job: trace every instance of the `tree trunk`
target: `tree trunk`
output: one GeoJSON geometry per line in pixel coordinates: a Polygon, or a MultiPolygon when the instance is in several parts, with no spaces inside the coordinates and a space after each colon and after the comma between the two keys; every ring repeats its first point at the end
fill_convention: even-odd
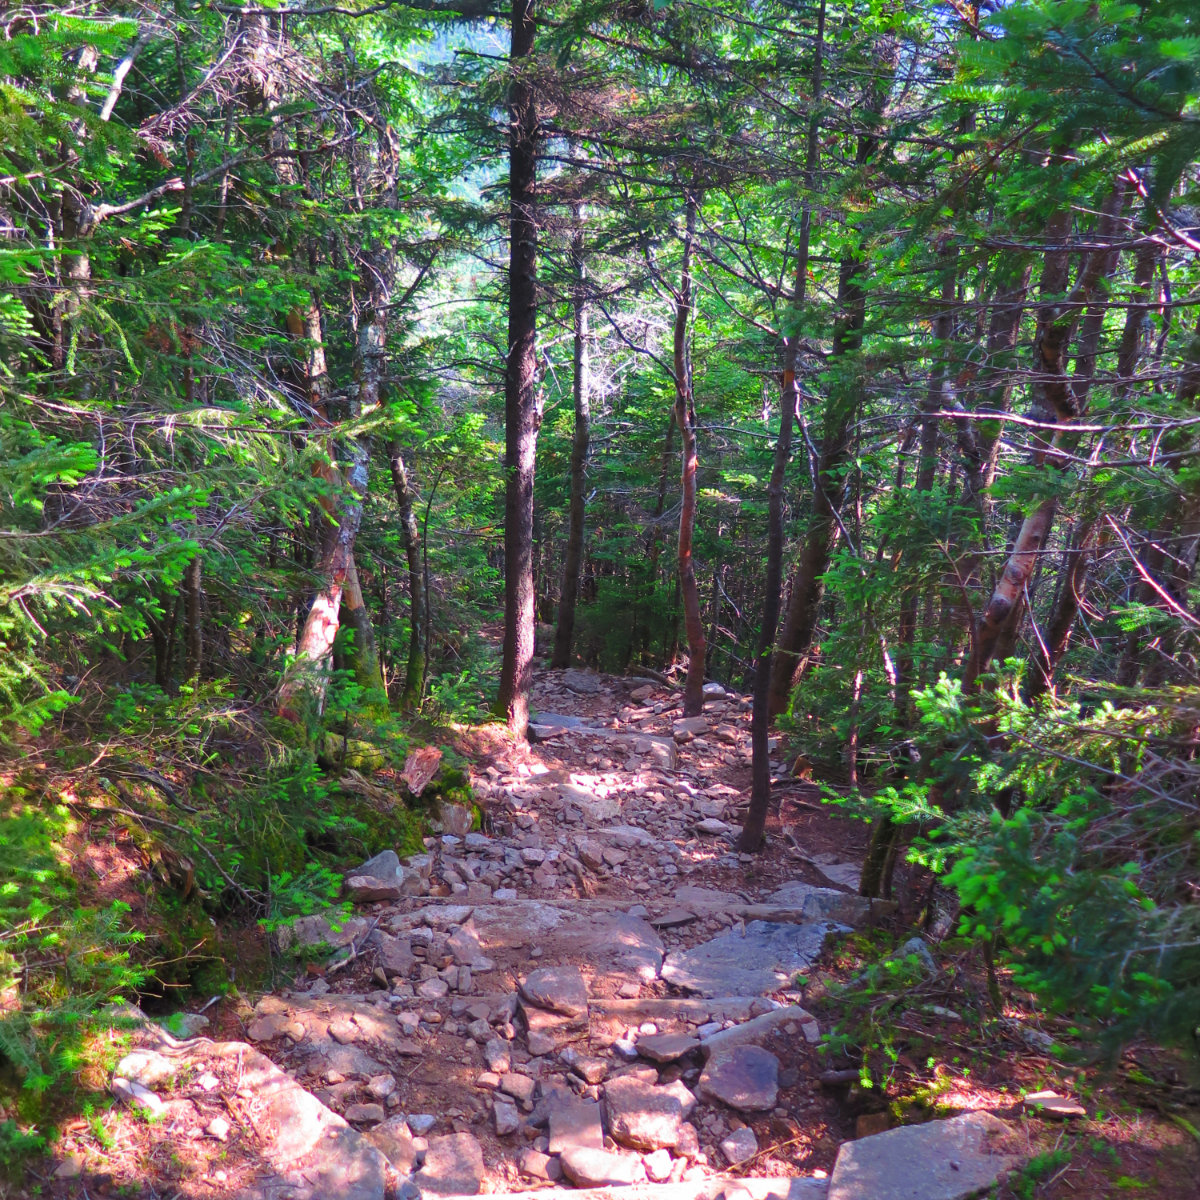
{"type": "Polygon", "coordinates": [[[369,611],[366,605],[353,556],[351,555],[341,598],[341,614],[347,626],[353,633],[353,645],[350,658],[356,682],[367,694],[367,705],[387,710],[386,688],[381,671],[378,650],[369,611]]]}
{"type": "Polygon", "coordinates": [[[681,504],[678,541],[678,572],[689,658],[683,701],[684,717],[702,714],[706,645],[693,558],[693,543],[696,515],[698,462],[695,409],[687,337],[692,305],[692,260],[696,221],[696,199],[689,192],[686,202],[685,234],[680,288],[677,294],[673,334],[673,362],[675,378],[674,418],[681,434],[681,504]]]}
{"type": "MultiPolygon", "coordinates": [[[[322,711],[333,647],[339,625],[339,612],[348,574],[353,569],[353,548],[362,517],[362,498],[366,491],[368,475],[366,454],[353,445],[348,451],[343,492],[337,503],[333,526],[326,535],[318,569],[319,587],[305,620],[298,642],[296,660],[289,669],[280,688],[276,708],[278,714],[294,721],[304,720],[310,708],[318,714],[322,711]]],[[[343,486],[337,466],[327,467],[329,481],[336,487],[343,486]]]]}
{"type": "MultiPolygon", "coordinates": [[[[1091,376],[1083,374],[1076,388],[1066,370],[1068,351],[1079,317],[1113,269],[1115,255],[1108,241],[1116,234],[1125,197],[1124,187],[1117,186],[1106,202],[1096,225],[1095,237],[1101,244],[1089,254],[1069,295],[1060,300],[1067,283],[1067,251],[1057,248],[1047,254],[1040,287],[1042,299],[1034,357],[1037,375],[1034,412],[1038,418],[1060,425],[1048,443],[1041,437],[1031,457],[1036,465],[1053,461],[1071,424],[1080,418],[1085,408],[1091,376]]],[[[998,583],[976,626],[972,653],[963,675],[963,691],[972,691],[990,664],[1003,635],[1013,636],[1023,611],[1027,587],[1051,529],[1057,505],[1054,496],[1042,498],[1024,519],[998,583]]],[[[1097,341],[1102,324],[1102,317],[1087,330],[1097,341]]],[[[1062,221],[1052,222],[1052,234],[1062,221]]]]}
{"type": "Polygon", "coordinates": [[[202,577],[202,556],[198,551],[186,568],[184,580],[186,592],[185,616],[186,626],[186,667],[185,674],[187,679],[198,679],[203,665],[203,600],[202,577]]]}
{"type": "MultiPolygon", "coordinates": [[[[784,487],[787,464],[790,458],[795,414],[800,397],[796,377],[799,335],[796,331],[783,339],[783,378],[780,399],[780,426],[768,486],[767,562],[763,614],[755,665],[752,704],[752,791],[747,813],[736,847],[741,852],[755,852],[762,846],[771,796],[769,737],[772,654],[781,610],[784,544],[784,487]]],[[[805,169],[805,189],[811,193],[818,157],[819,120],[817,113],[822,87],[823,63],[823,41],[826,7],[823,0],[818,10],[814,65],[812,79],[813,111],[808,124],[805,169]]],[[[792,307],[793,318],[799,323],[806,301],[812,221],[812,201],[806,198],[802,207],[792,307]]]]}
{"type": "MultiPolygon", "coordinates": [[[[815,631],[824,590],[824,577],[841,534],[838,517],[845,491],[844,467],[851,447],[850,430],[861,390],[857,378],[837,381],[829,399],[823,443],[818,462],[812,508],[801,553],[792,577],[788,608],[772,665],[769,689],[769,713],[772,718],[785,711],[815,631]]],[[[865,311],[865,294],[861,281],[864,264],[856,257],[844,260],[839,275],[838,307],[841,314],[834,338],[833,356],[844,357],[861,348],[865,311]]]]}
{"type": "MultiPolygon", "coordinates": [[[[849,378],[834,381],[826,410],[826,426],[815,478],[813,505],[800,558],[793,573],[785,619],[771,666],[768,709],[771,719],[785,711],[814,634],[824,587],[823,578],[840,535],[838,515],[844,494],[843,468],[850,452],[850,429],[858,407],[861,389],[855,366],[849,378]]],[[[832,358],[837,362],[850,358],[861,348],[865,321],[865,261],[856,250],[843,256],[839,272],[837,315],[833,336],[832,358]]],[[[884,108],[898,58],[898,41],[891,38],[877,40],[877,59],[889,69],[881,73],[868,100],[868,129],[858,137],[855,162],[861,169],[874,158],[880,142],[874,126],[884,108]]]]}
{"type": "Polygon", "coordinates": [[[572,258],[576,279],[573,301],[573,387],[575,418],[570,468],[570,496],[567,540],[552,666],[565,669],[570,663],[580,571],[584,548],[586,478],[590,433],[590,395],[588,325],[582,206],[576,205],[575,218],[577,226],[572,243],[572,258]]]}
{"type": "Polygon", "coordinates": [[[1026,700],[1031,704],[1051,689],[1055,671],[1069,644],[1072,629],[1080,608],[1093,553],[1094,539],[1094,520],[1088,519],[1076,530],[1068,549],[1064,551],[1059,583],[1060,591],[1049,623],[1041,639],[1036,640],[1030,655],[1027,671],[1026,700]]]}
{"type": "Polygon", "coordinates": [[[510,247],[508,314],[508,350],[505,375],[505,624],[502,667],[496,709],[514,733],[524,735],[528,722],[528,697],[535,643],[535,601],[533,571],[533,518],[536,442],[542,416],[536,390],[536,316],[537,222],[535,203],[538,120],[533,84],[525,73],[533,51],[536,27],[533,0],[512,0],[510,65],[514,75],[509,91],[510,247]]]}
{"type": "Polygon", "coordinates": [[[400,512],[400,533],[407,564],[410,604],[410,633],[404,685],[401,694],[401,707],[408,712],[420,708],[426,665],[424,630],[426,600],[422,570],[420,533],[414,510],[414,498],[399,442],[393,442],[389,462],[394,491],[400,512]]]}

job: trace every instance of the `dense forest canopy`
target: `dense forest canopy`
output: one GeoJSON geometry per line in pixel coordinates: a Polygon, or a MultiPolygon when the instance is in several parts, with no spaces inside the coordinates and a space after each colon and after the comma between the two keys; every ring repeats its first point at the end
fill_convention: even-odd
{"type": "MultiPolygon", "coordinates": [[[[1040,995],[1108,1036],[1191,1037],[1200,999],[1200,592],[1200,18],[1193,0],[719,1],[115,2],[8,6],[0,16],[0,604],[0,865],[21,887],[0,902],[21,946],[0,944],[0,983],[36,993],[41,936],[73,938],[61,899],[28,901],[65,792],[118,757],[162,777],[183,762],[218,793],[222,771],[239,773],[237,833],[178,812],[170,820],[220,912],[322,885],[310,852],[337,852],[327,746],[408,746],[429,723],[499,718],[523,736],[534,655],[612,673],[665,672],[682,687],[685,715],[701,712],[706,678],[754,693],[754,788],[740,850],[757,851],[772,790],[767,737],[777,731],[842,806],[874,821],[862,892],[885,897],[905,855],[962,901],[964,930],[1040,995]],[[253,815],[274,804],[297,842],[253,815]]],[[[136,954],[84,985],[75,1011],[128,988],[136,954]]]]}

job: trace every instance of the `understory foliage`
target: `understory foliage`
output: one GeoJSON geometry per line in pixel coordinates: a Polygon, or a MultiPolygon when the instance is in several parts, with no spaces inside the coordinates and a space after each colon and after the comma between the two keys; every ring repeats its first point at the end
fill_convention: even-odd
{"type": "Polygon", "coordinates": [[[1195,805],[1199,769],[1179,749],[1193,738],[1198,700],[1195,688],[1166,688],[1129,709],[1116,697],[1095,694],[1085,711],[1079,701],[1031,707],[999,691],[982,707],[944,677],[939,684],[915,696],[922,724],[919,745],[930,760],[919,779],[877,791],[869,805],[917,833],[910,857],[940,873],[963,903],[959,934],[1010,955],[1014,982],[1085,1028],[1108,1052],[1140,1033],[1186,1044],[1194,1033],[1200,995],[1200,912],[1193,893],[1200,866],[1200,816],[1195,805]]]}
{"type": "MultiPolygon", "coordinates": [[[[398,781],[407,755],[447,722],[480,720],[495,701],[504,622],[578,666],[678,674],[703,640],[706,674],[742,689],[767,681],[756,702],[837,796],[876,820],[863,888],[888,894],[905,855],[959,893],[963,931],[1001,968],[1098,1037],[1189,1037],[1197,1001],[1200,462],[1200,51],[1194,0],[1029,0],[973,5],[932,0],[545,2],[512,34],[513,7],[484,0],[194,5],[91,1],[17,6],[0,14],[0,880],[0,1049],[27,1096],[72,1070],[70,1027],[110,997],[171,989],[221,970],[220,929],[283,919],[333,899],[338,868],[384,845],[415,847],[423,814],[398,781]],[[53,845],[98,838],[131,845],[162,889],[154,913],[114,908],[53,845]],[[519,409],[530,463],[505,462],[507,409],[519,409]],[[510,226],[524,232],[536,278],[512,277],[510,226]],[[521,151],[537,185],[522,193],[509,168],[521,151]],[[530,545],[505,543],[532,504],[530,545]]],[[[451,757],[426,797],[468,798],[451,757]]]]}

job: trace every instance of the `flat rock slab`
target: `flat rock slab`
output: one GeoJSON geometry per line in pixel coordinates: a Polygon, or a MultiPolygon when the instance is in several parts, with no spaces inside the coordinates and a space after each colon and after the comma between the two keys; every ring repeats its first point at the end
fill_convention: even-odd
{"type": "Polygon", "coordinates": [[[715,1054],[729,1047],[744,1044],[756,1044],[784,1025],[795,1022],[803,1027],[815,1025],[815,1018],[803,1008],[793,1005],[779,1008],[715,1033],[701,1040],[700,1049],[706,1054],[715,1054]]]}
{"type": "Polygon", "coordinates": [[[586,983],[578,967],[541,967],[530,973],[520,985],[520,991],[525,1001],[539,1008],[568,1017],[586,1017],[588,1013],[588,997],[586,983]]]}
{"type": "Polygon", "coordinates": [[[619,983],[634,979],[649,983],[657,977],[663,965],[664,946],[656,931],[645,919],[620,912],[600,912],[571,918],[540,943],[547,957],[575,958],[585,963],[593,979],[608,979],[619,983]]]}
{"type": "MultiPolygon", "coordinates": [[[[718,1175],[703,1179],[660,1184],[636,1183],[622,1189],[621,1200],[720,1200],[731,1184],[730,1178],[718,1175]]],[[[826,1200],[829,1182],[824,1179],[776,1177],[742,1177],[735,1180],[738,1189],[748,1194],[751,1200],[826,1200]]],[[[505,1200],[614,1200],[609,1187],[589,1188],[543,1188],[531,1191],[504,1193],[505,1200]]]]}
{"type": "Polygon", "coordinates": [[[662,969],[662,977],[672,984],[707,996],[732,995],[766,995],[789,985],[794,974],[807,969],[820,954],[828,929],[824,924],[805,925],[752,921],[746,925],[744,932],[728,932],[686,951],[668,955],[662,969]]]}
{"type": "Polygon", "coordinates": [[[711,1056],[699,1081],[698,1092],[704,1099],[721,1102],[741,1112],[754,1112],[772,1109],[775,1105],[778,1093],[779,1062],[775,1055],[756,1045],[743,1044],[720,1049],[711,1056]]]}
{"type": "Polygon", "coordinates": [[[600,1107],[597,1102],[572,1099],[560,1099],[549,1111],[549,1151],[553,1154],[560,1154],[573,1149],[585,1149],[604,1150],[604,1136],[600,1107]]]}
{"type": "Polygon", "coordinates": [[[474,1136],[466,1132],[430,1138],[424,1165],[421,1170],[411,1177],[423,1196],[472,1195],[479,1193],[484,1175],[482,1149],[474,1136]]]}
{"type": "Polygon", "coordinates": [[[386,1160],[377,1148],[260,1053],[243,1043],[220,1043],[207,1048],[204,1057],[229,1059],[239,1064],[241,1083],[254,1097],[258,1115],[255,1124],[264,1161],[277,1175],[263,1181],[247,1195],[282,1194],[280,1188],[299,1198],[337,1196],[341,1200],[384,1200],[386,1160]]]}
{"type": "Polygon", "coordinates": [[[828,1200],[962,1200],[990,1187],[1006,1172],[1019,1165],[1021,1156],[993,1151],[988,1144],[990,1139],[1010,1132],[1009,1127],[989,1113],[977,1112],[947,1120],[937,1120],[921,1125],[901,1127],[842,1145],[829,1184],[828,1200]]]}
{"type": "Polygon", "coordinates": [[[856,926],[868,917],[872,908],[872,900],[829,888],[822,888],[799,882],[792,882],[777,890],[764,903],[768,905],[799,909],[812,921],[831,921],[856,926]]]}
{"type": "Polygon", "coordinates": [[[607,794],[602,796],[579,784],[567,783],[559,785],[559,794],[563,804],[577,808],[586,820],[595,824],[600,824],[616,819],[620,814],[620,803],[614,796],[607,794]]]}
{"type": "Polygon", "coordinates": [[[575,668],[571,668],[563,671],[560,677],[561,684],[578,695],[599,695],[603,690],[603,682],[597,675],[575,668]]]}

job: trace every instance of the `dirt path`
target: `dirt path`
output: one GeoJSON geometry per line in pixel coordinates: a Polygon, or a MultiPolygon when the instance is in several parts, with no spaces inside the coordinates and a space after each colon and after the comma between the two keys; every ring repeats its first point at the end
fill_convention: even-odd
{"type": "Polygon", "coordinates": [[[866,1127],[819,1078],[830,1064],[817,1045],[830,1028],[805,1010],[805,976],[832,932],[867,928],[888,914],[855,894],[861,827],[820,810],[815,787],[791,779],[776,761],[780,801],[763,855],[739,855],[731,848],[749,785],[749,700],[711,687],[704,718],[684,721],[664,686],[570,671],[539,674],[534,690],[533,745],[492,742],[473,767],[473,785],[487,812],[483,830],[470,828],[472,813],[450,806],[425,852],[402,863],[388,851],[346,875],[355,914],[340,924],[319,913],[294,923],[290,946],[316,956],[291,985],[238,1012],[233,1041],[176,1041],[151,1026],[140,1035],[141,1055],[117,1063],[113,1086],[133,1108],[153,1113],[153,1126],[127,1127],[106,1156],[65,1151],[47,1190],[61,1197],[112,1194],[246,1200],[403,1200],[533,1190],[630,1186],[629,1200],[879,1200],[891,1183],[946,1200],[973,1193],[1033,1151],[980,1106],[1005,1111],[1012,1098],[980,1087],[958,1118],[877,1133],[889,1120],[866,1127]],[[901,1162],[919,1163],[920,1179],[891,1178],[901,1162]],[[899,1137],[911,1144],[874,1150],[877,1140],[899,1137]]]}

